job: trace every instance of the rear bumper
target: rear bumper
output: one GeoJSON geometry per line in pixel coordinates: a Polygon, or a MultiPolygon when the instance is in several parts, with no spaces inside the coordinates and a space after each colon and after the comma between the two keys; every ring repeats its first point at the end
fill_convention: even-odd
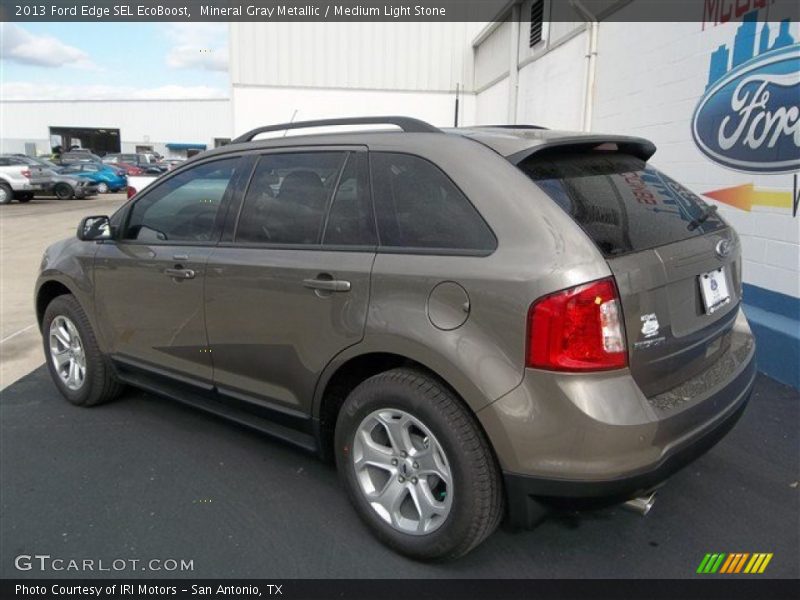
{"type": "Polygon", "coordinates": [[[652,489],[712,447],[734,426],[745,409],[754,384],[756,373],[753,338],[741,314],[734,327],[730,349],[717,363],[726,375],[713,368],[697,377],[698,381],[716,381],[700,393],[673,407],[664,408],[658,398],[646,399],[627,372],[577,377],[533,372],[527,374],[522,386],[478,413],[497,454],[504,475],[511,523],[525,527],[536,508],[535,498],[567,498],[608,502],[623,501],[652,489]]]}
{"type": "Polygon", "coordinates": [[[591,481],[545,478],[508,473],[504,474],[510,523],[524,528],[531,523],[536,509],[535,498],[601,499],[609,502],[622,502],[656,488],[672,475],[701,456],[713,447],[732,429],[744,412],[751,394],[755,379],[755,361],[751,361],[751,367],[742,376],[748,381],[735,383],[744,386],[733,403],[730,411],[689,440],[675,448],[660,461],[641,470],[611,479],[591,481]]]}

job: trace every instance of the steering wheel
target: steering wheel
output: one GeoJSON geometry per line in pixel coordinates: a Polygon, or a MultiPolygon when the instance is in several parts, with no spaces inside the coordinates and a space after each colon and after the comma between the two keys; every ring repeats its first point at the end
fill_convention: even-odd
{"type": "Polygon", "coordinates": [[[194,213],[187,221],[185,221],[172,230],[172,234],[197,241],[209,241],[211,237],[211,232],[213,229],[213,221],[216,214],[216,210],[197,210],[196,205],[192,205],[182,209],[175,215],[179,217],[191,212],[194,213]],[[209,218],[211,220],[210,227],[208,222],[209,218]]]}

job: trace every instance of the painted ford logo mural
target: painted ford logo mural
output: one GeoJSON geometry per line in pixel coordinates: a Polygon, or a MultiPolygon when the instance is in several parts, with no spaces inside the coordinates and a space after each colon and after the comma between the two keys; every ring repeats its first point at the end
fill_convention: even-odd
{"type": "Polygon", "coordinates": [[[800,171],[800,44],[795,43],[756,56],[721,75],[716,81],[710,82],[693,115],[692,132],[695,142],[702,152],[712,160],[728,168],[740,171],[763,173],[785,173],[800,171]]]}

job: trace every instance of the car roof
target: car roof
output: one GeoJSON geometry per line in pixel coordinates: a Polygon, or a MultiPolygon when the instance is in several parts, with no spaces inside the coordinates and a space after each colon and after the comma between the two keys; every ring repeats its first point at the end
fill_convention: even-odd
{"type": "Polygon", "coordinates": [[[337,145],[392,146],[402,139],[407,147],[415,137],[422,144],[448,143],[456,138],[468,139],[488,147],[515,164],[541,150],[559,147],[576,146],[588,149],[605,144],[614,144],[618,150],[633,154],[645,160],[649,159],[656,149],[653,143],[643,138],[628,136],[553,130],[533,125],[499,125],[438,129],[424,122],[404,117],[367,117],[334,120],[298,122],[257,128],[241,136],[225,146],[200,153],[196,159],[233,152],[295,146],[337,145]],[[294,130],[306,127],[325,127],[368,123],[387,123],[397,125],[406,130],[368,130],[297,134],[294,130]],[[262,132],[275,133],[278,137],[253,139],[262,132]],[[286,137],[287,131],[294,131],[293,135],[286,137]]]}

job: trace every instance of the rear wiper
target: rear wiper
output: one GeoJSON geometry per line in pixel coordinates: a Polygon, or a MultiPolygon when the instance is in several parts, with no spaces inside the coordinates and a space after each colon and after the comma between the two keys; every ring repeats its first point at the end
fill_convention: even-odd
{"type": "Polygon", "coordinates": [[[716,213],[718,209],[718,205],[707,205],[703,210],[701,214],[695,218],[688,224],[687,228],[689,231],[693,231],[702,224],[709,218],[716,213]]]}

